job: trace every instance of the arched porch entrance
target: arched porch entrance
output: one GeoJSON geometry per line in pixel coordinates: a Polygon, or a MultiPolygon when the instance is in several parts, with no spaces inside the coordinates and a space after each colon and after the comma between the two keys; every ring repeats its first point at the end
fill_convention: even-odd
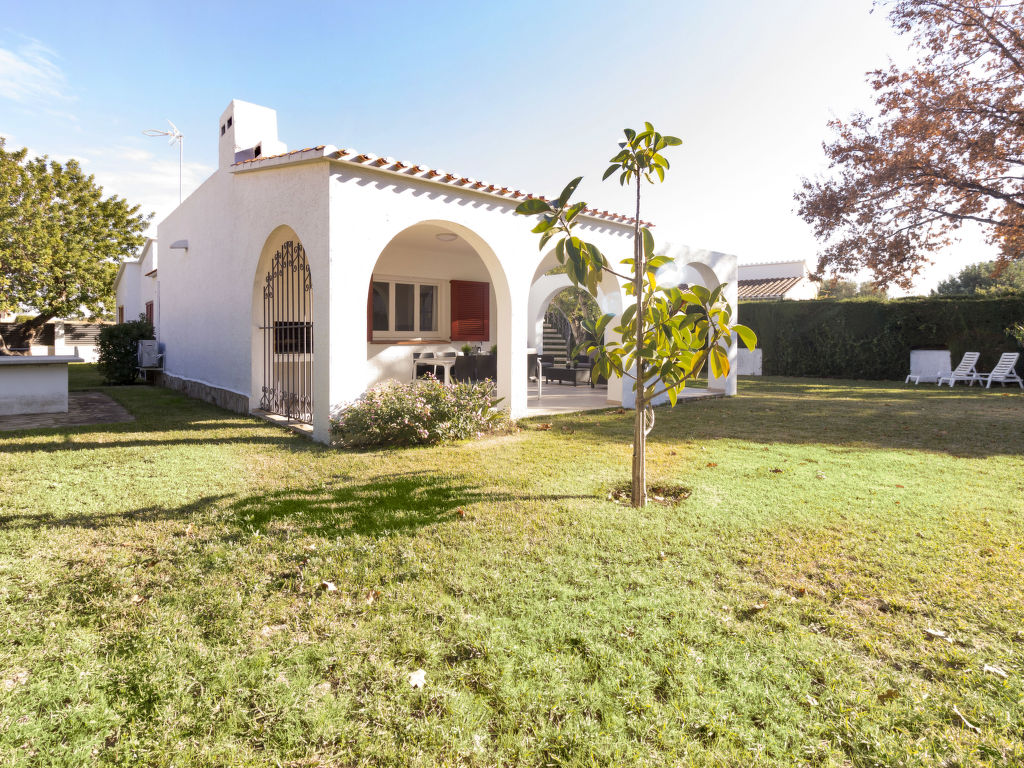
{"type": "MultiPolygon", "coordinates": [[[[622,381],[617,377],[594,388],[590,386],[589,376],[559,372],[553,377],[543,376],[543,366],[552,364],[559,368],[569,362],[564,351],[555,352],[555,361],[551,360],[551,350],[545,346],[545,317],[557,296],[571,286],[571,281],[558,267],[557,259],[553,250],[547,253],[536,268],[531,285],[527,318],[527,346],[540,352],[542,363],[541,381],[531,384],[529,391],[530,413],[537,415],[575,410],[585,410],[617,404],[621,401],[622,381]],[[564,381],[577,385],[569,387],[560,386],[564,381]],[[585,387],[579,385],[581,378],[588,382],[585,387]],[[547,386],[543,381],[550,378],[547,386]]],[[[599,284],[596,299],[597,313],[621,315],[623,308],[623,295],[618,280],[606,273],[599,284]]]]}
{"type": "Polygon", "coordinates": [[[281,417],[291,423],[312,425],[314,404],[313,281],[309,263],[303,244],[290,228],[282,227],[268,238],[257,270],[253,300],[254,329],[253,348],[253,372],[256,407],[261,411],[281,417]]]}
{"type": "Polygon", "coordinates": [[[366,326],[368,386],[387,380],[410,381],[418,368],[435,372],[437,377],[496,381],[499,395],[506,398],[512,387],[509,373],[510,345],[507,325],[511,312],[509,286],[503,270],[491,247],[473,231],[452,221],[426,220],[404,228],[391,238],[379,253],[366,289],[366,326]]]}

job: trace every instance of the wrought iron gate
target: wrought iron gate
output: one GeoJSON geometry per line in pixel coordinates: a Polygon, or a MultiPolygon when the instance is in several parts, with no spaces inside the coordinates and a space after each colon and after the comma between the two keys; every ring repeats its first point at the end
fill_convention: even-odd
{"type": "Polygon", "coordinates": [[[274,255],[263,290],[264,375],[260,408],[298,422],[312,423],[313,397],[313,357],[312,286],[310,270],[302,244],[287,240],[274,255]]]}

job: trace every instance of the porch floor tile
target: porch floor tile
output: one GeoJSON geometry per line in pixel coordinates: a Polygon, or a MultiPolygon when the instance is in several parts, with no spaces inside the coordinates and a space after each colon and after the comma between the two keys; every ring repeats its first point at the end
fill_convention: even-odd
{"type": "MultiPolygon", "coordinates": [[[[546,416],[558,414],[619,407],[619,402],[608,402],[607,386],[598,386],[592,390],[588,385],[573,386],[554,382],[545,382],[539,397],[537,382],[531,382],[528,386],[528,411],[525,417],[546,416]]],[[[686,388],[680,395],[680,400],[719,398],[721,394],[698,388],[686,388]]]]}
{"type": "Polygon", "coordinates": [[[81,426],[134,421],[134,416],[122,406],[104,393],[91,391],[69,392],[68,401],[69,409],[67,413],[52,413],[5,415],[0,416],[0,431],[4,431],[81,426]]]}

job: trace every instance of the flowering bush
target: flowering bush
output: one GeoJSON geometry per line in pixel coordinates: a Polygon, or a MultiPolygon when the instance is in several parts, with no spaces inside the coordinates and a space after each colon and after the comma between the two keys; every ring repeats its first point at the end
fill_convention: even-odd
{"type": "Polygon", "coordinates": [[[331,420],[331,435],[335,442],[351,447],[370,447],[424,445],[475,437],[507,424],[507,414],[496,407],[500,400],[496,397],[493,382],[446,384],[430,377],[407,384],[390,381],[371,388],[360,399],[339,408],[331,420]]]}

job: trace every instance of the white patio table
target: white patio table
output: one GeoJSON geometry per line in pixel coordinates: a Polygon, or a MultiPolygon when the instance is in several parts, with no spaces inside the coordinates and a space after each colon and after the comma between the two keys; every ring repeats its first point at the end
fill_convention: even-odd
{"type": "Polygon", "coordinates": [[[413,363],[412,379],[416,381],[416,374],[418,366],[432,366],[435,370],[435,376],[437,367],[444,367],[444,382],[451,382],[451,369],[455,364],[457,357],[436,357],[431,358],[414,358],[413,363]]]}

